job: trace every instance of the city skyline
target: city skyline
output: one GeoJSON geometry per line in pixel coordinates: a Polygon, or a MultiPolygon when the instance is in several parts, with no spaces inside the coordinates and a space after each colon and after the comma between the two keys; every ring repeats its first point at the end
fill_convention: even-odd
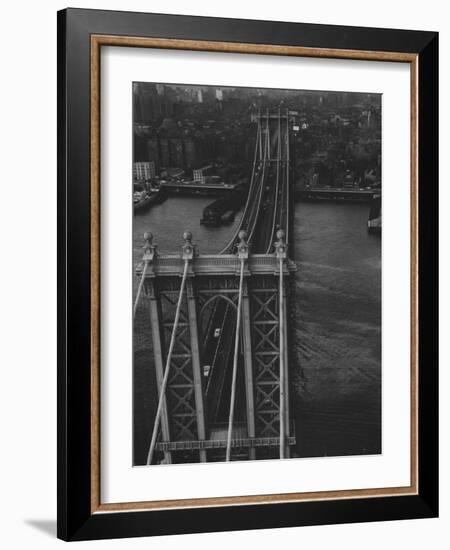
{"type": "Polygon", "coordinates": [[[279,90],[255,88],[144,83],[140,82],[133,85],[134,163],[153,162],[156,175],[163,168],[178,168],[188,172],[211,163],[233,165],[238,173],[251,161],[253,153],[252,138],[257,114],[265,109],[284,109],[292,113],[292,119],[297,130],[294,136],[295,146],[298,150],[296,171],[304,186],[312,182],[332,186],[348,177],[347,170],[356,172],[355,179],[365,184],[364,172],[371,172],[370,181],[381,178],[381,95],[352,92],[297,90],[279,90]],[[200,90],[206,91],[200,102],[198,95],[200,90]]]}

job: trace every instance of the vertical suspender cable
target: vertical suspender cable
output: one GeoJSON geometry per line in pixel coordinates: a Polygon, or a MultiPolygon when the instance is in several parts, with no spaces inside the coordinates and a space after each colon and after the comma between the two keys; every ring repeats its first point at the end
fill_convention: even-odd
{"type": "Polygon", "coordinates": [[[279,263],[279,270],[280,274],[279,279],[279,328],[280,336],[279,334],[280,362],[279,361],[280,368],[279,380],[280,386],[280,459],[285,458],[285,381],[284,349],[284,299],[283,276],[283,260],[280,256],[279,263]]]}
{"type": "Polygon", "coordinates": [[[166,363],[163,380],[161,385],[157,411],[153,429],[152,437],[147,457],[147,465],[150,465],[152,461],[162,410],[168,380],[170,364],[174,346],[175,340],[180,314],[181,307],[188,267],[188,259],[185,259],[184,268],[180,289],[176,312],[171,337],[166,363]]]}
{"type": "Polygon", "coordinates": [[[236,329],[234,353],[233,364],[232,378],[231,395],[228,428],[226,454],[226,461],[230,461],[231,453],[231,442],[233,426],[234,412],[235,398],[236,388],[237,368],[239,345],[241,313],[241,308],[243,285],[244,263],[244,258],[240,258],[241,265],[240,266],[240,276],[238,300],[237,313],[236,329]]]}

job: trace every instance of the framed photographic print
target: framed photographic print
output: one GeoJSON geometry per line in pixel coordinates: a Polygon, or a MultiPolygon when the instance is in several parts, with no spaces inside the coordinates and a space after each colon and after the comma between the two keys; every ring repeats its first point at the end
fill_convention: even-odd
{"type": "Polygon", "coordinates": [[[58,537],[73,540],[431,517],[438,514],[437,291],[438,35],[430,32],[70,9],[58,12],[58,206],[59,210],[58,537]]]}

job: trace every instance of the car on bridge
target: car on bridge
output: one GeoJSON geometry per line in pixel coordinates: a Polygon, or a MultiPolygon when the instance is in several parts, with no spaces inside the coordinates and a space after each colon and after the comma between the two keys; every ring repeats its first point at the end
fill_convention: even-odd
{"type": "Polygon", "coordinates": [[[209,365],[204,365],[203,368],[203,373],[204,377],[208,377],[209,375],[210,369],[211,371],[211,366],[209,365]]]}

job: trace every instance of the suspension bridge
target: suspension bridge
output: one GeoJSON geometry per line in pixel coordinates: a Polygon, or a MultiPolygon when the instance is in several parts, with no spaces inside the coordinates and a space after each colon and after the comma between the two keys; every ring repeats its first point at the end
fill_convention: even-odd
{"type": "Polygon", "coordinates": [[[272,458],[288,458],[296,441],[289,388],[289,319],[293,293],[292,274],[295,270],[290,239],[292,169],[290,139],[291,115],[280,110],[257,114],[255,149],[247,200],[237,229],[225,247],[215,255],[202,255],[193,242],[192,233],[185,231],[180,254],[160,254],[150,233],[146,233],[143,260],[137,271],[139,282],[134,309],[135,314],[142,294],[148,299],[154,364],[158,403],[152,429],[148,436],[147,464],[182,462],[201,462],[272,458]]]}

